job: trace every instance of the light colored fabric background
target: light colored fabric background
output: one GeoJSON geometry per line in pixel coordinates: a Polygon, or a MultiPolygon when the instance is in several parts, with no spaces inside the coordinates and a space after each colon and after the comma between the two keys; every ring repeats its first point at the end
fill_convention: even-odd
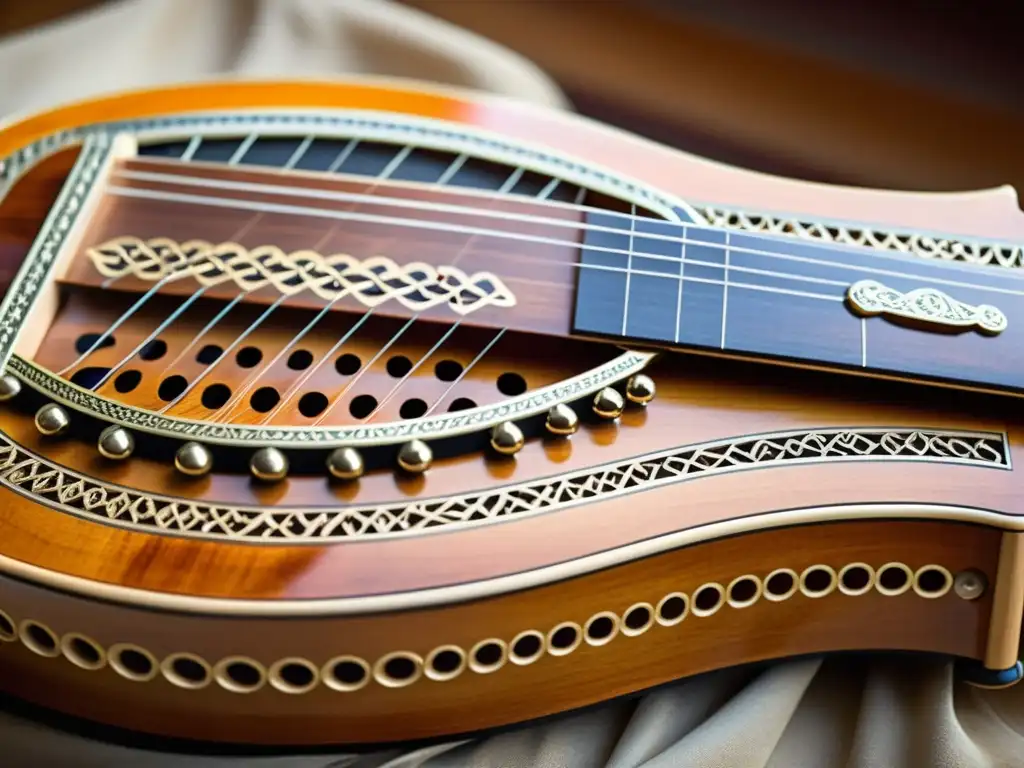
{"type": "MultiPolygon", "coordinates": [[[[1000,692],[977,691],[955,681],[950,663],[917,657],[791,660],[755,670],[727,670],[689,679],[629,701],[618,701],[573,715],[468,742],[408,752],[401,750],[357,756],[334,754],[269,757],[207,757],[154,752],[110,744],[0,711],[0,765],[12,768],[171,768],[329,768],[670,768],[694,766],[721,768],[984,768],[1024,766],[1024,686],[1000,692]]],[[[0,42],[0,118],[108,91],[189,80],[222,74],[290,76],[362,73],[417,78],[494,92],[556,107],[568,106],[558,88],[529,62],[476,36],[386,0],[123,0],[95,11],[0,42]]]]}

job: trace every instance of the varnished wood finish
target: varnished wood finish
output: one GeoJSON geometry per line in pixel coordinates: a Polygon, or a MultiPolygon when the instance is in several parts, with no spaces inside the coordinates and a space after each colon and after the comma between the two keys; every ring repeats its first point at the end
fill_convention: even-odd
{"type": "MultiPolygon", "coordinates": [[[[296,544],[258,540],[209,541],[118,527],[46,507],[6,487],[0,490],[0,554],[19,579],[0,582],[0,607],[16,619],[37,618],[62,633],[84,631],[105,645],[135,641],[161,658],[175,651],[198,652],[211,661],[239,652],[265,663],[296,654],[320,663],[341,652],[373,658],[403,648],[423,655],[442,642],[469,646],[491,636],[509,640],[523,629],[549,630],[562,620],[582,622],[599,609],[617,611],[707,582],[819,563],[936,563],[953,571],[976,567],[997,583],[1001,527],[1020,527],[1020,471],[934,462],[857,461],[771,467],[708,477],[559,510],[415,536],[296,544]],[[315,600],[427,595],[437,607],[348,615],[315,600]],[[593,558],[647,541],[673,550],[606,568],[593,558]],[[444,589],[501,583],[488,599],[456,603],[444,589]],[[202,598],[236,601],[234,619],[202,598]],[[901,521],[894,506],[942,521],[901,521]],[[327,615],[259,619],[276,609],[327,615]],[[533,573],[545,574],[540,585],[513,581],[533,573]],[[581,561],[591,564],[570,578],[565,568],[581,561]],[[799,520],[823,524],[764,530],[799,520]],[[957,515],[986,525],[954,524],[957,515]]],[[[467,672],[449,684],[425,680],[397,691],[374,684],[352,695],[324,689],[293,697],[267,688],[253,695],[230,694],[216,686],[185,692],[161,680],[142,684],[33,655],[18,644],[0,653],[4,689],[33,701],[152,733],[263,743],[316,743],[422,737],[516,722],[606,699],[696,672],[748,661],[833,650],[879,648],[934,651],[982,659],[990,642],[991,592],[981,599],[829,595],[732,609],[596,647],[485,675],[467,672]]],[[[236,505],[328,507],[408,501],[525,482],[679,446],[785,430],[877,427],[1006,431],[1012,460],[1020,464],[1020,404],[871,382],[861,385],[828,375],[672,355],[652,366],[659,399],[613,423],[585,425],[571,440],[533,440],[512,460],[478,453],[440,461],[423,477],[376,471],[350,485],[332,484],[324,477],[294,477],[270,487],[225,472],[186,482],[168,466],[141,457],[118,465],[99,460],[92,444],[40,438],[28,414],[0,407],[0,429],[19,445],[60,465],[137,490],[236,505]]],[[[677,193],[724,203],[753,201],[830,218],[927,227],[939,218],[953,231],[994,239],[1024,236],[1024,220],[1004,194],[933,197],[816,188],[721,168],[574,118],[498,101],[364,84],[238,84],[154,90],[74,105],[11,124],[0,135],[0,156],[47,133],[88,122],[196,111],[285,107],[387,110],[473,125],[594,162],[677,193]]],[[[484,395],[501,370],[512,367],[531,384],[556,380],[586,356],[610,351],[598,345],[545,346],[523,333],[467,383],[484,395]]],[[[69,362],[76,334],[103,326],[117,306],[97,308],[94,292],[77,286],[50,330],[39,359],[54,367],[69,362]]],[[[40,221],[51,202],[57,170],[46,179],[33,175],[0,205],[5,241],[25,250],[30,228],[8,227],[7,221],[40,221]]],[[[145,382],[131,397],[150,403],[165,366],[193,340],[186,334],[169,335],[167,355],[146,365],[145,382]]],[[[151,330],[143,313],[97,361],[113,363],[151,330]]],[[[437,393],[438,382],[426,371],[412,382],[409,395],[437,393]]],[[[279,350],[285,336],[271,328],[253,340],[279,350]]],[[[245,386],[245,372],[224,367],[236,389],[245,386]]],[[[412,359],[430,340],[420,338],[404,349],[412,359]]],[[[290,373],[274,368],[270,379],[286,388],[290,373]]],[[[375,369],[365,383],[376,388],[388,381],[375,369]]],[[[256,420],[241,403],[230,419],[256,420]]],[[[185,400],[181,413],[201,414],[194,400],[185,400]]],[[[343,383],[325,379],[316,386],[337,391],[343,383]]],[[[281,419],[296,422],[290,399],[281,419]]],[[[479,340],[456,348],[468,356],[479,340]]]]}
{"type": "MultiPolygon", "coordinates": [[[[126,681],[110,669],[86,673],[62,659],[41,658],[20,647],[4,647],[0,660],[5,689],[38,703],[52,704],[48,690],[61,690],[61,707],[85,717],[152,733],[246,743],[349,743],[432,737],[513,723],[620,696],[687,675],[724,666],[825,651],[901,648],[976,658],[984,653],[990,594],[969,603],[949,593],[938,599],[921,598],[911,591],[891,598],[874,591],[856,597],[835,592],[819,599],[797,595],[778,603],[762,598],[746,609],[725,606],[709,617],[690,615],[674,627],[655,625],[635,638],[620,634],[603,647],[585,644],[565,656],[547,655],[526,667],[510,663],[486,675],[467,670],[453,681],[437,682],[423,678],[405,688],[391,689],[372,682],[358,691],[343,693],[321,686],[306,694],[288,695],[267,686],[252,695],[226,692],[215,683],[198,691],[182,690],[159,678],[145,683],[126,681]]],[[[567,620],[583,626],[591,615],[607,610],[621,615],[638,602],[654,604],[676,590],[690,595],[708,581],[725,585],[747,573],[762,579],[779,567],[799,572],[818,563],[837,569],[859,561],[875,567],[899,561],[914,569],[936,563],[954,572],[976,567],[992,578],[998,557],[999,533],[979,527],[928,523],[893,523],[882,531],[871,523],[842,523],[759,533],[684,549],[589,576],[482,602],[375,617],[277,620],[237,619],[145,613],[106,604],[78,601],[13,582],[0,583],[0,607],[16,619],[35,617],[59,633],[81,631],[106,647],[118,642],[136,643],[159,658],[186,650],[211,662],[240,653],[268,666],[277,659],[295,655],[320,665],[339,654],[354,654],[372,663],[388,652],[409,651],[425,658],[433,648],[452,643],[468,651],[478,642],[493,637],[510,643],[520,631],[532,629],[545,633],[567,620]]]]}

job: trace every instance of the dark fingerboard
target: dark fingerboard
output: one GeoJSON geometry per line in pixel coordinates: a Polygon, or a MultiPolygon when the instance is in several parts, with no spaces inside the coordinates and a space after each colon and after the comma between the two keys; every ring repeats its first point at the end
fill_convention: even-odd
{"type": "Polygon", "coordinates": [[[778,236],[749,234],[675,222],[596,213],[588,216],[588,230],[581,253],[574,330],[577,334],[620,337],[670,346],[954,384],[965,387],[1024,393],[1024,272],[1011,269],[1000,270],[778,236]],[[915,322],[887,315],[863,317],[852,311],[846,296],[851,285],[867,278],[903,293],[932,288],[969,305],[995,305],[1009,320],[1006,329],[996,335],[915,322]]]}

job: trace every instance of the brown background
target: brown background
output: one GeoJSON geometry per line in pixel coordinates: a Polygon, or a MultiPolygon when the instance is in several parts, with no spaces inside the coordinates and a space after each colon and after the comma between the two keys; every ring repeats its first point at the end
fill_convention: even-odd
{"type": "Polygon", "coordinates": [[[409,0],[405,2],[511,47],[539,65],[564,87],[580,111],[698,154],[763,171],[835,183],[916,190],[968,190],[1009,184],[1024,190],[1024,88],[1020,83],[1020,44],[1012,38],[1019,25],[1013,4],[897,2],[878,0],[847,4],[748,0],[676,2],[597,0],[409,0]]]}

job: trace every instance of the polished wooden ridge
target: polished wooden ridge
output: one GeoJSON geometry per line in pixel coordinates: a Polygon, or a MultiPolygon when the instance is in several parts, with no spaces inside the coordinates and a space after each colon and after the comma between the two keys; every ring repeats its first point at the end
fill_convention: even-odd
{"type": "MultiPolygon", "coordinates": [[[[545,655],[524,667],[510,662],[486,675],[467,670],[452,681],[440,682],[423,677],[405,688],[389,688],[373,681],[359,691],[339,692],[320,685],[307,694],[288,695],[268,685],[253,694],[231,693],[214,683],[200,690],[183,690],[160,678],[143,683],[125,680],[109,668],[92,673],[61,659],[42,658],[22,647],[4,647],[0,660],[5,689],[30,701],[51,704],[48,690],[61,690],[61,708],[86,718],[147,732],[195,739],[255,743],[344,743],[426,738],[514,723],[575,708],[716,668],[798,655],[845,650],[900,649],[982,658],[985,647],[992,590],[976,601],[964,601],[951,592],[932,600],[910,592],[890,597],[873,590],[857,597],[834,592],[818,599],[799,594],[777,603],[763,597],[745,609],[725,605],[707,618],[691,614],[674,627],[656,624],[638,636],[619,635],[605,645],[594,647],[585,642],[566,656],[545,655]]],[[[899,561],[914,569],[936,563],[954,574],[973,567],[993,580],[1001,534],[980,526],[925,522],[844,522],[754,533],[681,549],[586,576],[483,601],[377,616],[280,620],[178,615],[87,601],[13,581],[0,581],[0,607],[15,619],[34,618],[58,633],[82,632],[105,648],[121,641],[136,644],[160,658],[187,650],[211,662],[238,653],[269,667],[275,659],[298,656],[319,665],[340,654],[353,654],[372,663],[391,651],[408,651],[425,658],[433,648],[452,643],[467,652],[478,642],[493,637],[508,643],[523,630],[546,632],[569,620],[583,628],[589,617],[606,610],[621,615],[639,601],[655,606],[662,597],[680,590],[691,596],[709,581],[725,586],[747,573],[763,579],[779,567],[800,572],[817,563],[839,568],[859,561],[876,568],[899,561]]]]}

